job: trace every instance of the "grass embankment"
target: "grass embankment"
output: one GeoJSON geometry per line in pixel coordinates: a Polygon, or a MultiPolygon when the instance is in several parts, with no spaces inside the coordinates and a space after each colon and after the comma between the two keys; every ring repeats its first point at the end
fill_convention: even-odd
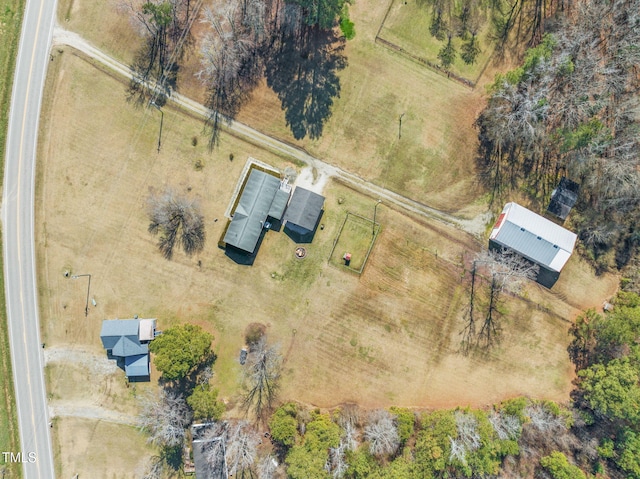
{"type": "MultiPolygon", "coordinates": [[[[0,87],[0,153],[2,160],[0,164],[0,178],[3,178],[5,149],[8,121],[8,114],[10,106],[12,83],[24,4],[22,0],[0,0],[0,71],[4,72],[0,87]]],[[[17,424],[16,407],[13,385],[5,302],[2,256],[0,257],[0,316],[0,451],[19,452],[19,433],[17,424]]],[[[7,477],[21,477],[22,471],[18,464],[5,464],[3,459],[0,455],[0,470],[6,467],[7,477]]]]}

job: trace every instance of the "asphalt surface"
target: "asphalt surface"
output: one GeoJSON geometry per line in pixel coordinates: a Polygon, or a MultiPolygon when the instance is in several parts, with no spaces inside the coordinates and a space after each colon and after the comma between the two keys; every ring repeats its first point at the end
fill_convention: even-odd
{"type": "Polygon", "coordinates": [[[5,290],[21,449],[14,452],[13,459],[23,463],[24,479],[51,479],[55,477],[46,394],[43,371],[43,352],[40,334],[35,262],[34,209],[35,174],[39,117],[43,90],[48,64],[56,10],[56,0],[27,0],[24,15],[13,86],[6,150],[2,206],[4,269],[5,290]]]}

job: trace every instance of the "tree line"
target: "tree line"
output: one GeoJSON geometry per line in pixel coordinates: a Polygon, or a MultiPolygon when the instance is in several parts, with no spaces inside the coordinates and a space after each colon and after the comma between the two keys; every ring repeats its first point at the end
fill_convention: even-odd
{"type": "Polygon", "coordinates": [[[571,405],[562,406],[550,401],[514,398],[485,409],[457,408],[452,410],[416,411],[399,407],[371,410],[348,404],[329,411],[321,411],[293,402],[276,404],[282,361],[277,347],[268,345],[262,329],[250,328],[245,339],[250,346],[242,380],[243,386],[239,403],[248,415],[243,419],[224,418],[225,407],[211,383],[215,358],[211,350],[212,336],[196,326],[182,325],[169,328],[150,345],[155,365],[162,374],[160,395],[142,399],[141,426],[161,452],[152,460],[146,479],[155,479],[180,468],[188,428],[193,420],[211,422],[206,459],[211,468],[219,468],[222,462],[235,477],[270,479],[286,474],[291,479],[442,479],[454,477],[469,477],[579,479],[602,477],[636,479],[640,477],[640,295],[622,291],[613,299],[614,311],[604,316],[591,310],[578,317],[570,332],[573,339],[567,351],[578,372],[571,405]],[[266,436],[258,431],[267,426],[272,445],[259,447],[266,436]]]}
{"type": "Polygon", "coordinates": [[[538,45],[528,50],[521,66],[505,74],[498,75],[490,90],[488,104],[477,120],[479,147],[478,164],[481,178],[497,201],[516,189],[529,196],[532,201],[544,207],[561,176],[566,176],[580,184],[579,202],[570,219],[572,227],[577,230],[583,246],[601,271],[613,266],[622,267],[633,257],[640,239],[635,227],[639,218],[640,154],[637,107],[640,28],[640,2],[636,0],[577,0],[565,6],[538,45]]]}
{"type": "Polygon", "coordinates": [[[473,64],[481,52],[478,36],[481,30],[488,27],[488,37],[495,45],[499,56],[505,53],[505,48],[510,37],[515,40],[514,44],[522,43],[526,45],[532,45],[539,41],[544,33],[544,20],[565,7],[562,3],[551,0],[494,0],[487,2],[479,0],[417,0],[419,5],[430,13],[429,35],[439,41],[444,42],[437,56],[444,68],[449,68],[458,56],[466,64],[473,64]],[[453,43],[453,38],[460,38],[462,42],[458,52],[453,43]]]}
{"type": "Polygon", "coordinates": [[[584,432],[585,440],[595,440],[598,444],[597,452],[600,460],[596,468],[610,473],[613,477],[640,478],[640,297],[637,293],[621,291],[614,300],[614,311],[605,316],[590,310],[579,316],[570,330],[574,338],[569,348],[569,352],[578,372],[577,388],[573,395],[574,402],[585,423],[584,432]]]}
{"type": "Polygon", "coordinates": [[[347,0],[234,0],[215,2],[200,11],[201,0],[160,0],[140,1],[128,0],[122,3],[141,32],[144,41],[131,68],[133,76],[128,89],[129,99],[140,105],[151,103],[161,107],[176,87],[181,61],[194,40],[191,35],[191,26],[197,17],[207,26],[200,41],[201,68],[197,74],[209,94],[205,105],[211,110],[206,123],[210,133],[210,147],[217,145],[221,126],[232,120],[251,97],[252,92],[264,79],[281,100],[287,123],[296,139],[319,137],[330,114],[334,98],[340,94],[340,83],[337,73],[347,65],[343,51],[346,37],[353,37],[355,30],[349,18],[347,0]],[[344,35],[337,35],[334,29],[338,24],[344,35]]]}

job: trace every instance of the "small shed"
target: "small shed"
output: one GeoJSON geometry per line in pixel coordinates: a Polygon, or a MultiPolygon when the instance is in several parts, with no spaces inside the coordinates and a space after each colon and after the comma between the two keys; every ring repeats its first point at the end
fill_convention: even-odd
{"type": "Polygon", "coordinates": [[[321,195],[306,189],[298,186],[294,191],[283,219],[285,223],[285,228],[301,235],[312,233],[315,229],[322,214],[325,198],[321,195]]]}
{"type": "Polygon", "coordinates": [[[550,202],[548,207],[547,212],[563,221],[565,220],[576,203],[578,198],[579,186],[577,183],[565,177],[562,177],[556,189],[552,193],[550,202]]]}
{"type": "Polygon", "coordinates": [[[489,248],[495,250],[508,249],[517,253],[523,257],[540,266],[537,282],[548,288],[552,287],[557,280],[562,269],[571,256],[577,238],[576,234],[533,212],[515,203],[511,202],[506,204],[491,232],[489,243],[489,248]]]}

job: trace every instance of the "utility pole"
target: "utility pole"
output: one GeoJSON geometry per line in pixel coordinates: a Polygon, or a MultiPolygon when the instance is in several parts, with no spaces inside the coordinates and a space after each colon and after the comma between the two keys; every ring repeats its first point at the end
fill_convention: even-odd
{"type": "Polygon", "coordinates": [[[150,103],[150,105],[151,105],[160,111],[161,115],[161,119],[159,133],[158,141],[157,152],[160,153],[161,147],[161,140],[163,125],[163,118],[164,116],[163,111],[160,107],[160,106],[156,104],[154,100],[153,99],[150,103]]]}
{"type": "Polygon", "coordinates": [[[89,302],[90,289],[91,279],[91,274],[82,274],[78,275],[74,275],[72,277],[71,275],[72,279],[77,279],[80,277],[88,277],[88,284],[86,300],[85,313],[85,317],[89,316],[88,315],[89,307],[88,308],[89,302]]]}
{"type": "Polygon", "coordinates": [[[404,112],[400,115],[399,120],[399,124],[398,139],[401,139],[401,133],[402,119],[405,114],[404,112]]]}

